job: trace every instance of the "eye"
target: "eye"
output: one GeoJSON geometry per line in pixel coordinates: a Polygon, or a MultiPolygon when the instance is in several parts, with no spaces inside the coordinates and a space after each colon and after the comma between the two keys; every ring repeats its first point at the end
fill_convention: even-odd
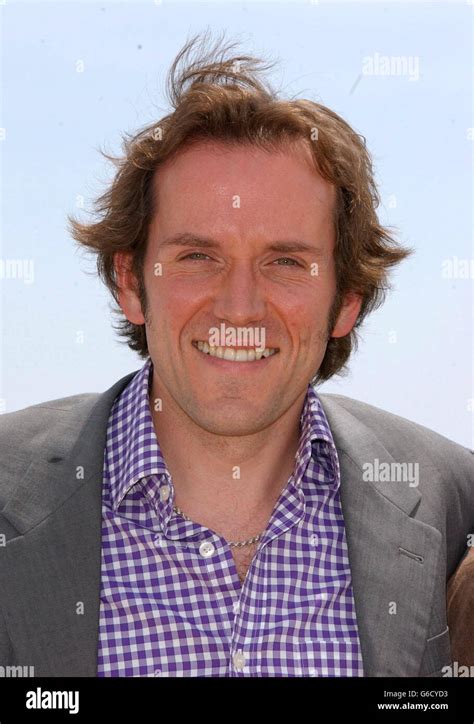
{"type": "Polygon", "coordinates": [[[276,260],[272,263],[276,263],[279,265],[280,262],[290,262],[290,264],[285,263],[280,265],[287,266],[292,266],[296,265],[297,266],[301,266],[299,262],[297,260],[290,258],[283,257],[276,260]]]}
{"type": "MultiPolygon", "coordinates": [[[[182,257],[181,261],[182,260],[186,259],[190,259],[193,257],[205,257],[209,259],[208,255],[205,254],[200,252],[194,252],[182,257]]],[[[192,259],[195,260],[202,260],[200,259],[192,259]]]]}

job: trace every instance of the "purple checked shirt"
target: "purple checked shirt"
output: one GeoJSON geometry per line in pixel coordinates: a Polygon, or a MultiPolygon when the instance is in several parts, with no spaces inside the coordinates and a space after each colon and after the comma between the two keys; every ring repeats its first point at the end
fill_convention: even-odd
{"type": "Polygon", "coordinates": [[[231,550],[224,539],[213,531],[174,513],[174,486],[159,447],[148,402],[153,367],[150,357],[114,402],[109,418],[104,463],[101,586],[97,676],[204,676],[225,677],[364,676],[340,495],[340,480],[338,456],[325,415],[313,386],[309,386],[300,420],[300,439],[294,470],[281,492],[242,585],[239,579],[231,550]]]}

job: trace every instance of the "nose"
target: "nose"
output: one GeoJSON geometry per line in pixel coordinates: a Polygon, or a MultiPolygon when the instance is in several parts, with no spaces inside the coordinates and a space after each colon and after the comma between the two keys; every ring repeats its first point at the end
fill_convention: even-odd
{"type": "Polygon", "coordinates": [[[266,305],[263,291],[257,279],[250,263],[243,261],[234,263],[222,280],[215,296],[214,307],[214,313],[217,318],[236,326],[245,326],[260,321],[265,317],[266,305]]]}

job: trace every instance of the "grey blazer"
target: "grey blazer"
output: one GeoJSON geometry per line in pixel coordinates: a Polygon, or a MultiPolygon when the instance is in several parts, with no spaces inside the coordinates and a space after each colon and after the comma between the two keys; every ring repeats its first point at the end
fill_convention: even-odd
{"type": "MultiPolygon", "coordinates": [[[[467,535],[474,531],[474,453],[428,429],[364,403],[337,395],[319,394],[333,434],[341,466],[341,495],[365,676],[442,676],[442,667],[452,663],[446,615],[446,583],[463,556],[467,535]],[[378,460],[378,464],[400,462],[419,463],[419,484],[364,479],[364,465],[378,460]]],[[[136,372],[122,378],[103,394],[82,394],[43,403],[0,417],[0,666],[34,666],[34,676],[96,676],[100,598],[101,528],[101,491],[106,427],[112,403],[136,372]]]]}

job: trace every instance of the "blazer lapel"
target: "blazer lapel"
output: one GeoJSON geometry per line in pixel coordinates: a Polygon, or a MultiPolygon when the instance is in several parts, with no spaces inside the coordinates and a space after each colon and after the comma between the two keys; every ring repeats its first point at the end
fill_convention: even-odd
{"type": "Polygon", "coordinates": [[[101,532],[101,503],[103,466],[107,421],[113,401],[135,374],[131,373],[98,397],[89,397],[75,406],[71,415],[64,411],[57,413],[65,419],[61,438],[50,445],[46,436],[43,452],[33,459],[15,493],[3,510],[3,514],[19,533],[5,548],[0,558],[0,575],[6,625],[13,646],[17,665],[34,666],[34,676],[96,676],[100,598],[101,532]]]}
{"type": "Polygon", "coordinates": [[[427,639],[435,581],[439,573],[438,564],[441,542],[441,533],[433,527],[413,517],[421,500],[421,492],[407,482],[385,481],[365,481],[363,477],[365,463],[415,462],[407,460],[396,461],[369,429],[353,415],[345,410],[334,397],[323,394],[319,396],[332,431],[341,466],[341,503],[344,517],[353,588],[365,676],[418,676],[427,639]]]}

